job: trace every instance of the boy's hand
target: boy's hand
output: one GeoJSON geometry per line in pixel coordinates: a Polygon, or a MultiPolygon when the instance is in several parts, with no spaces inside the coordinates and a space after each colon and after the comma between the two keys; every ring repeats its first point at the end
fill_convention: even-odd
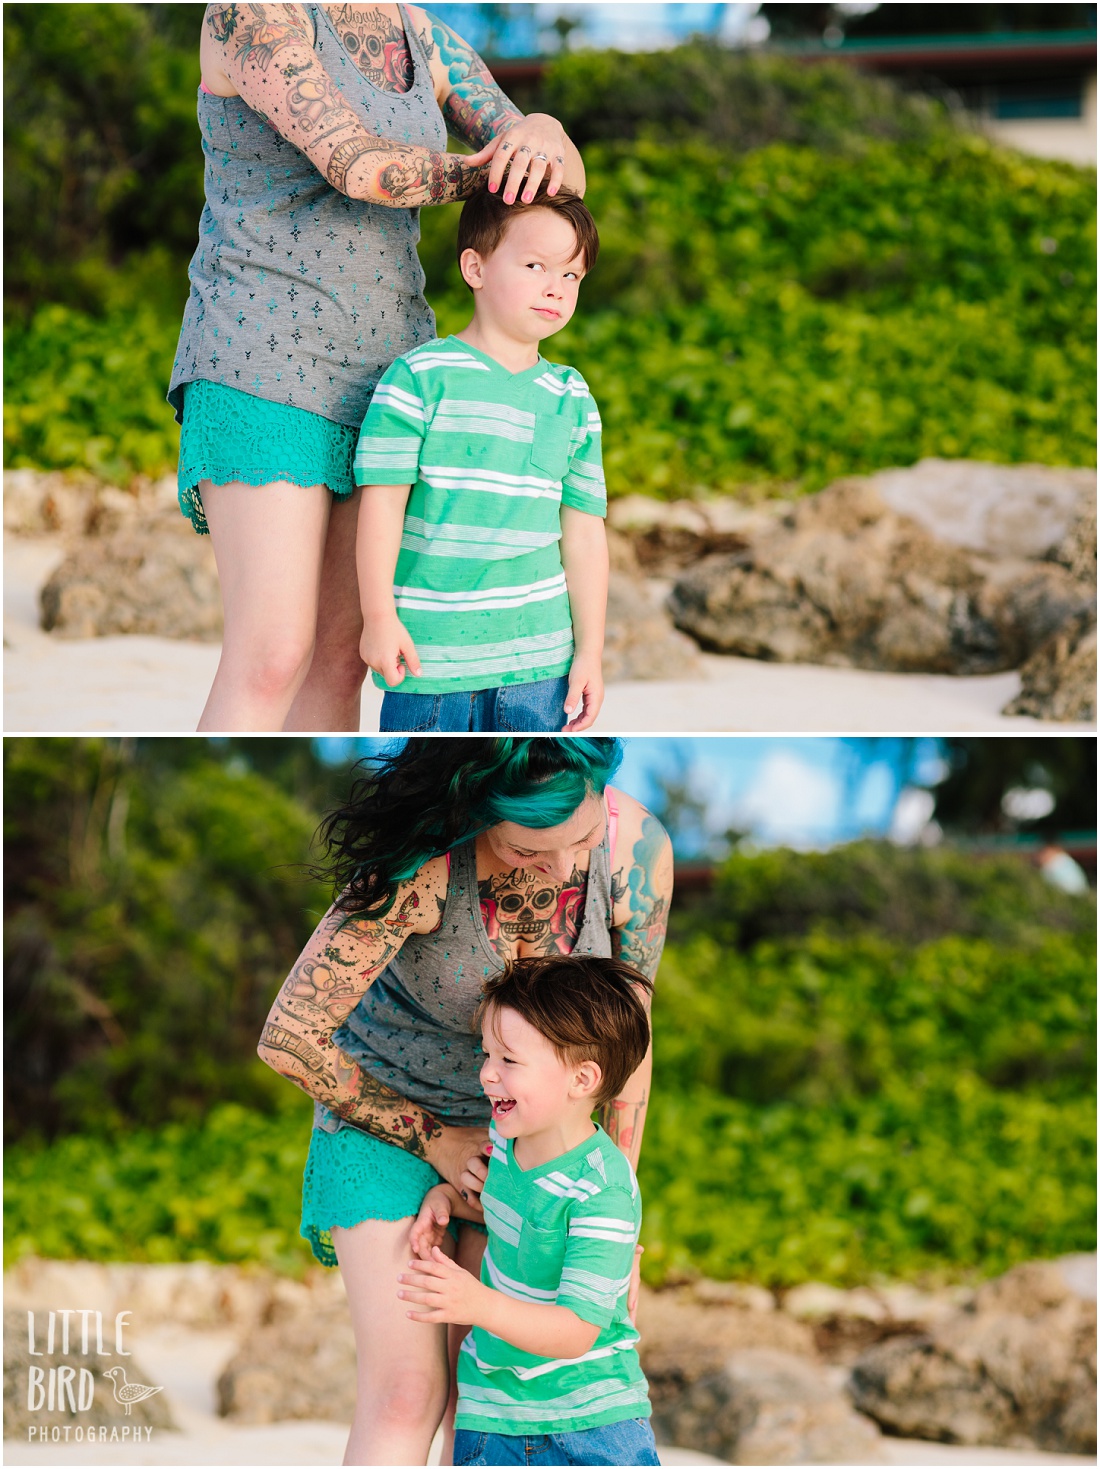
{"type": "Polygon", "coordinates": [[[398,1275],[398,1283],[407,1288],[398,1291],[398,1297],[415,1305],[417,1309],[405,1312],[411,1320],[431,1324],[454,1323],[468,1326],[473,1323],[478,1307],[488,1288],[447,1256],[436,1245],[427,1260],[415,1259],[409,1262],[408,1273],[398,1275]]]}
{"type": "Polygon", "coordinates": [[[450,1202],[445,1188],[437,1184],[427,1192],[410,1233],[410,1247],[421,1260],[430,1260],[434,1248],[442,1245],[450,1218],[450,1202]]]}
{"type": "Polygon", "coordinates": [[[397,686],[403,681],[406,671],[417,677],[420,673],[420,662],[413,640],[394,611],[364,616],[364,626],[360,644],[360,655],[364,663],[379,673],[389,687],[397,686]]]}
{"type": "Polygon", "coordinates": [[[604,688],[601,657],[578,653],[574,658],[570,671],[568,689],[564,707],[568,721],[564,726],[564,732],[577,733],[591,727],[598,715],[604,699],[604,688]]]}

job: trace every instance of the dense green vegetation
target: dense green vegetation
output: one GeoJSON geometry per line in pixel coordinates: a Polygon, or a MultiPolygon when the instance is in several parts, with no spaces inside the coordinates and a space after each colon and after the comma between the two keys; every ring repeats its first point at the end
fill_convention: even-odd
{"type": "MultiPolygon", "coordinates": [[[[1095,1247],[1095,899],[1057,892],[1019,858],[979,859],[951,848],[905,851],[865,841],[824,853],[734,852],[705,896],[679,900],[655,998],[656,1075],[640,1175],[645,1197],[645,1273],[652,1282],[689,1270],[784,1285],[811,1277],[850,1283],[877,1275],[944,1278],[996,1272],[1016,1260],[1095,1247]]],[[[261,1261],[292,1272],[306,1268],[309,1253],[297,1237],[298,1195],[310,1124],[309,1101],[258,1063],[253,1047],[272,996],[326,897],[301,868],[318,810],[336,797],[343,775],[322,769],[299,741],[18,741],[5,744],[8,865],[5,1228],[8,1259],[27,1253],[103,1259],[261,1261]]]]}
{"type": "MultiPolygon", "coordinates": [[[[814,489],[836,476],[935,455],[1060,463],[1095,462],[1095,173],[1002,151],[956,125],[942,108],[839,66],[808,69],[776,58],[744,58],[687,46],[663,55],[566,54],[547,73],[544,98],[581,137],[603,251],[574,323],[548,344],[548,354],[575,363],[589,378],[604,415],[610,491],[750,493],[780,483],[814,489]]],[[[45,111],[24,126],[13,107],[7,178],[15,248],[8,280],[15,307],[6,332],[5,463],[80,468],[121,479],[172,468],[178,434],[162,397],[174,350],[198,208],[199,146],[190,112],[196,76],[191,39],[168,29],[160,7],[22,7],[42,14],[5,25],[20,89],[42,81],[45,111]],[[85,64],[92,44],[101,99],[115,98],[127,46],[141,56],[139,97],[118,101],[115,148],[97,134],[79,88],[62,95],[50,46],[62,56],[61,80],[85,64]],[[26,207],[29,192],[59,201],[57,217],[26,207]]],[[[463,325],[469,304],[452,262],[456,208],[423,211],[423,257],[441,334],[463,325]]]]}

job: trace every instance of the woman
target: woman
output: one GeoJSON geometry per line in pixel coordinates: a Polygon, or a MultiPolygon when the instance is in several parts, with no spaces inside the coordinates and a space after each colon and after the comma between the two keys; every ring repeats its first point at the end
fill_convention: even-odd
{"type": "MultiPolygon", "coordinates": [[[[410,1322],[397,1295],[397,1275],[408,1259],[410,1227],[426,1190],[442,1176],[476,1202],[486,1173],[488,1107],[478,1081],[480,1056],[471,1024],[483,981],[512,958],[556,952],[619,955],[653,978],[660,957],[671,891],[671,848],[663,828],[638,802],[606,785],[622,758],[619,743],[607,738],[410,739],[398,755],[381,758],[325,827],[340,897],[314,933],[272,1008],[258,1053],[268,1063],[318,1102],[305,1182],[302,1229],[319,1258],[342,1269],[359,1357],[357,1403],[345,1463],[423,1465],[437,1424],[452,1417],[454,1363],[463,1331],[410,1322]]],[[[650,1054],[615,1101],[602,1110],[600,1122],[636,1166],[650,1085],[650,1054]]],[[[450,1249],[465,1269],[478,1273],[485,1234],[463,1224],[450,1249]]]]}
{"type": "Polygon", "coordinates": [[[181,424],[180,505],[199,531],[211,531],[221,584],[226,627],[220,664],[199,728],[229,730],[358,730],[363,665],[357,653],[361,629],[354,552],[357,500],[351,468],[358,428],[376,382],[395,357],[436,335],[416,251],[419,206],[464,199],[485,181],[511,204],[519,193],[529,201],[542,180],[584,193],[584,166],[557,121],[540,113],[524,118],[497,86],[477,54],[443,22],[416,6],[216,4],[206,9],[201,47],[202,83],[198,105],[204,145],[206,202],[169,396],[181,424]],[[446,154],[446,131],[479,150],[470,157],[446,154]]]}

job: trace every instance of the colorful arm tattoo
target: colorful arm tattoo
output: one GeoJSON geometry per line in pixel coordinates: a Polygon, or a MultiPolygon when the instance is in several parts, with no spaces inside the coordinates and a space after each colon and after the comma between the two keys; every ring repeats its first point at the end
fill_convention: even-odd
{"type": "Polygon", "coordinates": [[[632,964],[651,980],[655,978],[666,934],[672,885],[672,853],[669,838],[660,823],[647,813],[643,820],[641,833],[633,849],[633,866],[627,871],[624,882],[621,872],[613,880],[619,894],[629,892],[629,918],[625,924],[615,930],[618,957],[632,964]]]}
{"type": "MultiPolygon", "coordinates": [[[[272,1008],[260,1042],[260,1056],[273,1069],[341,1117],[375,1136],[426,1159],[429,1142],[440,1135],[443,1127],[437,1118],[371,1076],[333,1042],[333,1035],[401,946],[423,898],[414,887],[385,919],[343,922],[340,915],[329,914],[284,984],[272,1008]]],[[[437,906],[443,899],[435,893],[437,906]]]]}
{"type": "Polygon", "coordinates": [[[441,106],[450,133],[461,141],[467,142],[477,151],[484,147],[500,132],[521,119],[523,115],[497,84],[483,60],[468,44],[432,12],[424,11],[429,24],[419,32],[429,57],[437,55],[448,79],[450,89],[441,106]]]}

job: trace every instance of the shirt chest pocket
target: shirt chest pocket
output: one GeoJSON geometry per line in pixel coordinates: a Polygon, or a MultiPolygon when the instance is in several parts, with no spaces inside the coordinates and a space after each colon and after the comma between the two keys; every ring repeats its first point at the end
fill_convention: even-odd
{"type": "Polygon", "coordinates": [[[566,420],[554,414],[539,414],[536,419],[530,458],[533,467],[559,482],[568,468],[572,438],[572,425],[566,420]]]}
{"type": "Polygon", "coordinates": [[[555,1230],[541,1229],[524,1219],[521,1230],[518,1251],[518,1260],[522,1284],[530,1289],[556,1293],[560,1284],[565,1252],[565,1229],[555,1230]]]}

